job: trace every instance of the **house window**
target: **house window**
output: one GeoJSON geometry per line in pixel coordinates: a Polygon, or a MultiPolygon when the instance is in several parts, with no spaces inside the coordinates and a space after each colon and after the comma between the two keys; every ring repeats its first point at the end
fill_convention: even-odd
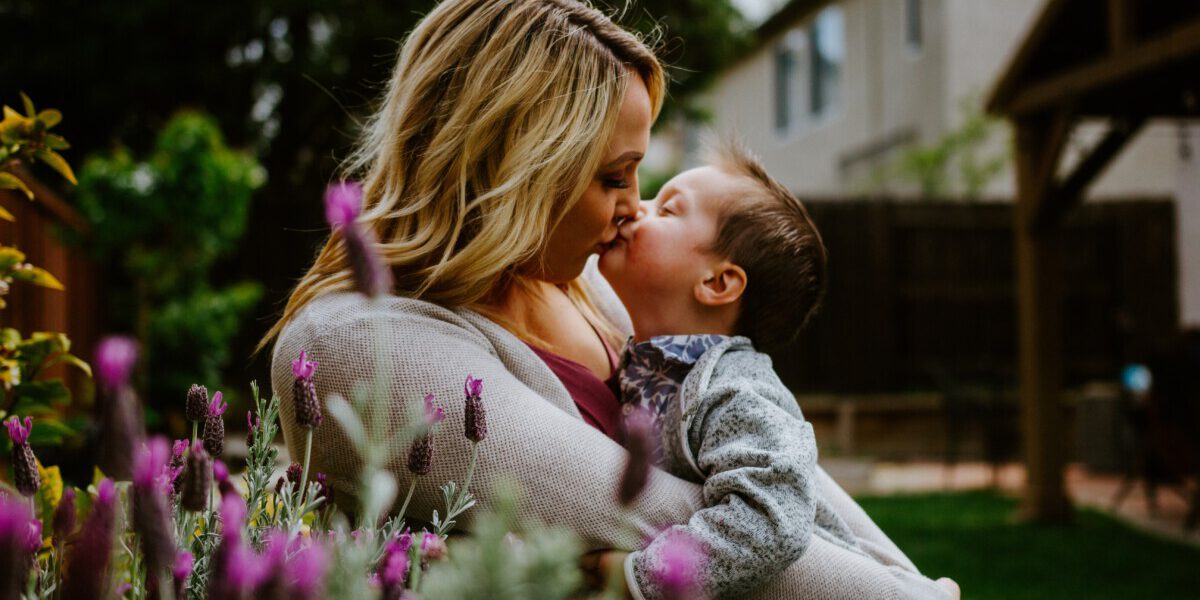
{"type": "Polygon", "coordinates": [[[775,49],[774,58],[774,106],[775,126],[777,131],[786,132],[795,125],[803,111],[801,104],[803,54],[806,41],[803,31],[793,31],[785,36],[775,49]]]}
{"type": "Polygon", "coordinates": [[[832,6],[820,12],[809,29],[809,65],[810,69],[809,90],[809,114],[815,117],[825,115],[837,106],[840,94],[842,66],[844,61],[845,47],[843,12],[840,7],[832,6]]]}
{"type": "Polygon", "coordinates": [[[923,41],[922,30],[922,21],[921,0],[906,0],[905,7],[906,42],[909,49],[915,52],[921,51],[923,41]]]}

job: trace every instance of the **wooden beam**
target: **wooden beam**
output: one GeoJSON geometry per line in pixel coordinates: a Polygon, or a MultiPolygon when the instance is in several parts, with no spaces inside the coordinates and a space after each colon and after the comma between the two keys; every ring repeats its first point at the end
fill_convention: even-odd
{"type": "Polygon", "coordinates": [[[1044,119],[1023,119],[1016,122],[1015,162],[1017,179],[1017,199],[1014,218],[1014,245],[1017,286],[1019,400],[1024,457],[1027,473],[1021,508],[1022,519],[1044,522],[1059,522],[1069,520],[1072,507],[1065,491],[1064,473],[1067,451],[1061,395],[1063,362],[1062,329],[1062,295],[1061,238],[1056,231],[1034,231],[1028,224],[1049,191],[1037,178],[1048,153],[1047,144],[1050,134],[1044,119]]]}
{"type": "Polygon", "coordinates": [[[1146,118],[1142,116],[1136,118],[1116,120],[1103,139],[1092,148],[1088,155],[1077,164],[1071,173],[1058,184],[1053,186],[1050,193],[1039,204],[1030,225],[1037,232],[1046,231],[1057,227],[1063,215],[1082,201],[1083,192],[1111,162],[1144,125],[1146,118]]]}
{"type": "Polygon", "coordinates": [[[1134,35],[1134,6],[1130,0],[1108,0],[1108,8],[1107,12],[1109,47],[1112,55],[1118,55],[1125,51],[1131,45],[1134,35]]]}
{"type": "Polygon", "coordinates": [[[1039,197],[1043,197],[1053,184],[1062,152],[1069,137],[1073,124],[1072,110],[1067,107],[1062,107],[1053,114],[1046,130],[1046,135],[1037,151],[1033,183],[1039,197]]]}
{"type": "Polygon", "coordinates": [[[1047,4],[1020,46],[1017,52],[995,85],[985,105],[988,112],[995,114],[1004,113],[1013,96],[1017,93],[1019,85],[1027,67],[1067,4],[1067,0],[1050,0],[1047,4]]]}
{"type": "MultiPolygon", "coordinates": [[[[1127,46],[1120,54],[1109,56],[1031,85],[1015,95],[1007,106],[1000,107],[1004,112],[1014,115],[1031,115],[1056,105],[1122,82],[1145,72],[1167,66],[1174,62],[1200,55],[1200,19],[1196,19],[1153,39],[1127,46]]],[[[1129,89],[1122,92],[1130,95],[1129,89]]]]}

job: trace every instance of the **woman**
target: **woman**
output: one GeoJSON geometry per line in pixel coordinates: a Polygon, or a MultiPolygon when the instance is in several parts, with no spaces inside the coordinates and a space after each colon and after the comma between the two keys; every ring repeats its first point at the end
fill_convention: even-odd
{"type": "MultiPolygon", "coordinates": [[[[632,511],[621,513],[614,495],[627,455],[616,442],[617,400],[603,383],[616,366],[613,348],[623,337],[622,309],[603,284],[581,276],[590,257],[614,239],[619,221],[633,214],[638,200],[637,170],[665,90],[660,64],[641,42],[594,9],[570,0],[449,0],[428,14],[404,43],[383,101],[344,171],[348,177],[363,178],[365,210],[360,220],[378,237],[377,250],[394,273],[396,295],[370,307],[352,289],[350,265],[335,235],[293,293],[281,319],[267,338],[278,336],[273,359],[273,384],[282,397],[284,436],[295,456],[304,440],[292,410],[290,362],[304,349],[320,364],[316,380],[320,397],[350,396],[353,383],[370,379],[373,365],[387,364],[392,404],[386,426],[401,430],[405,405],[433,392],[448,415],[437,435],[434,469],[419,481],[409,514],[424,519],[438,506],[442,481],[461,480],[471,444],[462,435],[461,384],[468,374],[484,379],[489,424],[472,487],[485,509],[492,484],[514,478],[526,493],[521,516],[571,527],[591,547],[634,549],[658,525],[685,521],[699,506],[699,487],[656,470],[632,511]]],[[[928,582],[830,480],[879,562],[819,544],[796,567],[755,595],[792,598],[797,580],[815,592],[854,589],[872,597],[918,588],[928,582]]],[[[342,430],[328,422],[315,431],[313,468],[327,473],[338,492],[353,492],[357,459],[342,430]]],[[[403,487],[411,480],[400,455],[388,463],[403,487]]]]}

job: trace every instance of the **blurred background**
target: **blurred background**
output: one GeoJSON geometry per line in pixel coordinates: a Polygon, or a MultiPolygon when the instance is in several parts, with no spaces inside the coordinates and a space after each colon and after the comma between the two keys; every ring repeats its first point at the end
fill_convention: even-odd
{"type": "MultiPolygon", "coordinates": [[[[810,208],[830,251],[830,286],[823,309],[803,339],[773,358],[817,432],[823,461],[927,572],[959,578],[969,597],[1156,596],[1197,598],[1200,503],[1200,74],[1200,4],[1120,0],[640,0],[606,4],[618,21],[655,39],[672,76],[670,95],[641,172],[645,198],[677,171],[697,164],[705,132],[737,133],[810,208]]],[[[0,0],[1,102],[20,110],[23,91],[41,108],[57,108],[78,186],[38,162],[18,173],[38,195],[37,203],[0,189],[0,203],[17,221],[0,223],[0,239],[58,278],[67,291],[13,285],[0,324],[24,332],[64,332],[85,361],[101,333],[126,332],[142,341],[145,357],[137,377],[151,428],[181,435],[184,394],[193,381],[223,390],[238,410],[252,380],[268,382],[268,356],[252,353],[326,236],[320,197],[385,82],[400,40],[435,2],[367,0],[139,1],[0,0]]],[[[42,376],[65,379],[58,432],[43,430],[43,462],[62,464],[67,479],[90,479],[92,384],[80,370],[57,365],[42,376]]]]}

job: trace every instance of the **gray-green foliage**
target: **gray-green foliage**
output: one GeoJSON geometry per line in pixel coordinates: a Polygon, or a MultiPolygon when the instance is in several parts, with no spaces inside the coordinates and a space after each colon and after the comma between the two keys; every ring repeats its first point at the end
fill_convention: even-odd
{"type": "Polygon", "coordinates": [[[881,175],[883,180],[892,178],[916,184],[923,198],[939,198],[954,195],[969,200],[978,198],[989,183],[1002,174],[1009,161],[1010,152],[1007,144],[999,151],[989,154],[983,154],[983,147],[1001,125],[999,120],[984,113],[981,98],[975,93],[964,98],[960,104],[962,123],[930,143],[907,148],[881,175]]]}
{"type": "Polygon", "coordinates": [[[94,226],[89,234],[77,239],[95,259],[108,267],[104,284],[109,329],[132,331],[144,345],[145,397],[153,404],[180,396],[191,382],[219,383],[219,372],[229,361],[228,346],[244,315],[259,301],[262,291],[258,284],[245,282],[218,288],[211,283],[215,262],[233,250],[246,229],[252,194],[264,181],[263,170],[251,155],[228,148],[214,119],[200,113],[181,112],[165,124],[150,155],[140,160],[123,148],[91,155],[85,162],[79,177],[78,209],[94,226]]]}
{"type": "Polygon", "coordinates": [[[582,580],[577,564],[583,548],[571,531],[537,525],[522,527],[516,520],[518,497],[515,488],[493,490],[492,497],[496,507],[495,511],[476,515],[471,536],[453,541],[450,547],[449,560],[433,564],[421,590],[423,600],[446,600],[466,598],[489,598],[495,600],[538,598],[544,600],[566,599],[581,588],[582,580]]]}

